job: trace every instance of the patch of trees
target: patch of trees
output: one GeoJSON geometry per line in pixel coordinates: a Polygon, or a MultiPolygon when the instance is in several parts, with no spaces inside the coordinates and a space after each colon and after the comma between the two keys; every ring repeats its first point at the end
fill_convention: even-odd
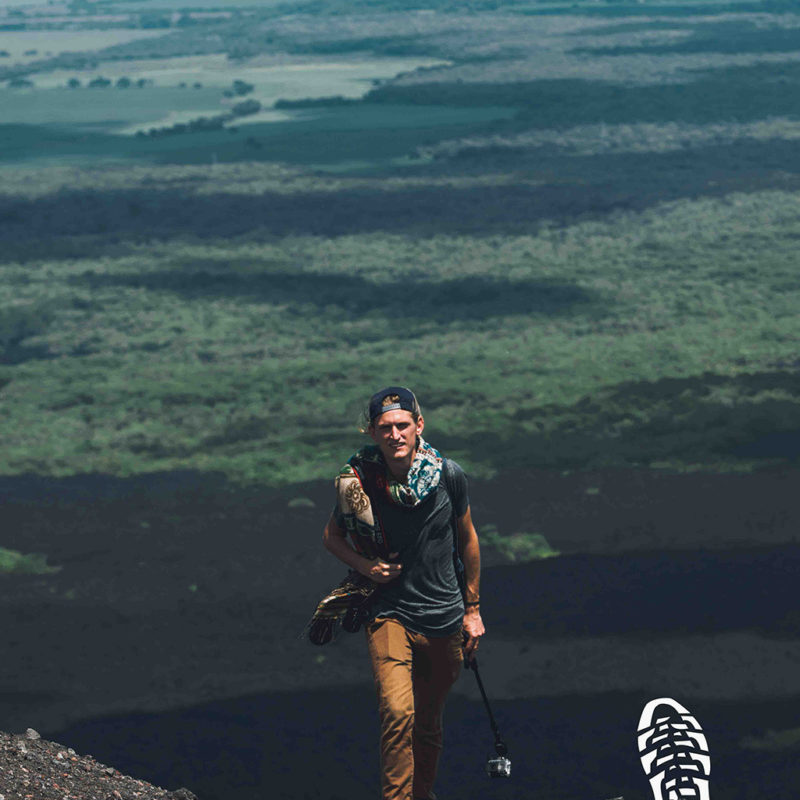
{"type": "Polygon", "coordinates": [[[178,27],[187,27],[202,24],[202,20],[194,17],[191,13],[181,13],[174,24],[178,27]]]}
{"type": "MultiPolygon", "coordinates": [[[[118,79],[114,85],[120,89],[125,89],[133,87],[142,88],[153,83],[151,80],[143,78],[138,79],[135,81],[125,76],[118,79]]],[[[99,76],[86,84],[86,88],[109,88],[112,84],[112,80],[99,76]]],[[[81,88],[82,84],[78,78],[74,77],[68,80],[66,86],[71,89],[76,89],[81,88]]]]}
{"type": "Polygon", "coordinates": [[[259,101],[252,99],[251,99],[234,104],[231,109],[231,113],[235,116],[242,116],[251,115],[257,113],[261,110],[261,104],[259,101]]]}
{"type": "Polygon", "coordinates": [[[226,122],[233,117],[230,115],[220,115],[212,117],[201,117],[186,123],[178,123],[171,126],[159,128],[152,128],[147,131],[140,131],[136,133],[136,138],[162,138],[167,136],[180,135],[190,133],[205,132],[223,129],[226,122]]]}
{"type": "Polygon", "coordinates": [[[27,76],[39,72],[48,72],[54,70],[86,70],[97,69],[98,61],[95,54],[64,53],[54,57],[33,61],[27,64],[0,68],[0,80],[8,80],[27,76]]]}
{"type": "Polygon", "coordinates": [[[275,102],[273,107],[276,109],[296,109],[326,107],[337,107],[360,104],[360,99],[346,98],[340,95],[317,98],[304,98],[295,100],[279,99],[275,102]]]}
{"type": "MultiPolygon", "coordinates": [[[[152,128],[147,131],[140,131],[136,133],[136,138],[155,138],[201,132],[220,130],[224,128],[226,124],[239,117],[258,113],[262,107],[260,102],[251,99],[234,105],[229,113],[217,115],[212,117],[201,117],[185,123],[178,123],[171,126],[159,128],[152,128]]],[[[232,133],[237,130],[233,128],[229,129],[232,133]]]]}
{"type": "Polygon", "coordinates": [[[179,136],[185,133],[202,133],[210,131],[218,131],[225,127],[225,123],[231,118],[226,114],[220,114],[219,116],[213,117],[199,117],[188,122],[179,122],[164,128],[151,128],[147,131],[139,131],[136,135],[136,139],[159,139],[165,136],[179,136]]]}
{"type": "Polygon", "coordinates": [[[37,307],[29,306],[12,306],[0,309],[0,363],[15,362],[21,342],[26,339],[44,332],[50,324],[53,318],[53,310],[46,306],[37,307]]]}
{"type": "Polygon", "coordinates": [[[431,43],[420,37],[404,36],[375,36],[371,37],[346,38],[329,41],[309,41],[291,44],[289,48],[291,52],[324,55],[332,55],[365,52],[388,56],[429,56],[431,52],[431,43]]]}
{"type": "Polygon", "coordinates": [[[144,29],[152,29],[171,28],[171,21],[170,16],[152,12],[144,12],[139,17],[139,26],[144,29]]]}
{"type": "Polygon", "coordinates": [[[238,79],[233,81],[231,89],[226,89],[223,93],[224,96],[230,98],[236,96],[245,96],[254,90],[254,85],[238,79]]]}
{"type": "Polygon", "coordinates": [[[742,122],[779,116],[794,117],[800,98],[800,65],[782,65],[784,83],[775,80],[774,66],[770,64],[768,70],[758,66],[716,69],[687,83],[640,86],[579,79],[558,79],[501,83],[465,83],[447,82],[406,85],[388,84],[374,88],[365,95],[362,102],[369,104],[456,106],[460,107],[505,106],[519,109],[514,123],[531,128],[558,127],[600,123],[665,122],[679,121],[694,124],[718,122],[742,122]]]}
{"type": "Polygon", "coordinates": [[[23,88],[30,88],[34,86],[33,82],[27,79],[23,78],[15,78],[8,81],[8,88],[14,88],[12,89],[23,88]]]}
{"type": "MultiPolygon", "coordinates": [[[[554,92],[566,90],[558,84],[566,84],[566,81],[539,81],[535,82],[501,83],[452,83],[448,82],[424,83],[409,85],[381,85],[370,90],[362,100],[366,103],[457,106],[464,107],[503,105],[516,106],[537,105],[536,89],[541,93],[543,87],[551,85],[554,92]]],[[[571,83],[584,83],[579,80],[571,83]]]]}

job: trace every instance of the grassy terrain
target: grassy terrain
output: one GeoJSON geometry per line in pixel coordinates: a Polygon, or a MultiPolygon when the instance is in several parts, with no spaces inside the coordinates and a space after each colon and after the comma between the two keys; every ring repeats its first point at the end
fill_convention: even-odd
{"type": "Polygon", "coordinates": [[[76,136],[86,129],[106,130],[111,131],[136,122],[155,122],[171,113],[192,112],[195,117],[220,113],[221,91],[213,89],[183,89],[162,87],[146,87],[126,89],[42,89],[23,92],[8,89],[0,90],[4,127],[11,124],[34,125],[57,125],[77,132],[76,136]]]}
{"type": "MultiPolygon", "coordinates": [[[[433,438],[478,471],[518,463],[567,468],[603,464],[636,464],[684,467],[750,467],[764,457],[782,459],[793,453],[759,451],[763,436],[800,429],[797,389],[797,286],[794,255],[800,230],[800,207],[794,193],[771,192],[668,204],[646,211],[515,236],[407,235],[371,230],[322,237],[302,228],[277,238],[268,231],[270,213],[350,203],[352,213],[421,189],[403,182],[353,181],[264,174],[257,185],[222,165],[213,176],[177,169],[117,175],[117,189],[46,193],[11,207],[11,216],[49,218],[49,249],[74,248],[62,258],[4,259],[2,275],[5,340],[3,419],[6,436],[1,471],[59,474],[88,470],[121,474],[191,466],[247,479],[284,482],[328,475],[352,446],[360,404],[373,386],[400,380],[417,388],[428,413],[433,438]],[[234,235],[214,235],[220,214],[244,220],[234,235]],[[182,180],[187,203],[180,207],[171,189],[182,180]],[[59,219],[59,210],[78,208],[78,217],[59,219]],[[111,209],[106,222],[92,210],[111,209]]],[[[439,187],[439,203],[472,187],[439,187]]]]}
{"type": "Polygon", "coordinates": [[[340,5],[320,3],[288,15],[275,7],[175,25],[169,35],[21,65],[29,79],[73,68],[128,70],[146,58],[230,58],[230,75],[278,64],[360,54],[377,60],[400,53],[453,62],[400,75],[375,87],[361,102],[317,101],[285,109],[290,119],[154,138],[109,135],[109,122],[180,109],[212,89],[102,89],[109,101],[98,111],[89,90],[63,91],[49,106],[62,123],[48,122],[41,104],[24,110],[25,92],[12,95],[18,114],[3,128],[0,279],[0,415],[6,432],[0,474],[136,473],[185,468],[222,472],[236,481],[284,484],[328,475],[354,446],[361,402],[379,384],[400,381],[418,389],[434,441],[478,474],[534,466],[563,470],[606,465],[737,471],[797,460],[800,424],[796,258],[800,224],[797,90],[800,18],[779,4],[520,5],[507,12],[455,9],[422,15],[363,5],[329,17],[340,5]]]}
{"type": "Polygon", "coordinates": [[[510,535],[501,535],[496,526],[490,525],[480,526],[480,538],[482,546],[488,545],[496,549],[502,557],[512,563],[525,563],[547,558],[556,557],[561,554],[550,546],[543,534],[539,533],[517,532],[510,535]]]}
{"type": "Polygon", "coordinates": [[[54,573],[59,571],[59,567],[48,566],[46,556],[39,554],[24,554],[14,550],[0,547],[0,574],[18,574],[41,575],[54,573]]]}

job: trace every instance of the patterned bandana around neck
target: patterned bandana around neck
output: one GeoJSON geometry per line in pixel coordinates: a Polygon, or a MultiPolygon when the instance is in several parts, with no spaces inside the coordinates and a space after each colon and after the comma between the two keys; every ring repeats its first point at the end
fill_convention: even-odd
{"type": "MultiPolygon", "coordinates": [[[[438,487],[441,478],[443,459],[439,452],[420,436],[416,453],[405,482],[401,483],[395,480],[386,467],[387,490],[390,501],[400,505],[413,507],[417,505],[438,487]]],[[[361,449],[347,463],[357,468],[359,462],[365,461],[382,464],[386,468],[384,456],[377,445],[371,445],[361,449]]]]}

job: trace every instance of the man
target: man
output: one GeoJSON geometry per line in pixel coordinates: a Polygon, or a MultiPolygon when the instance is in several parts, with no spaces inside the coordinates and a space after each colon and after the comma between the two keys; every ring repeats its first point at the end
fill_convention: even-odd
{"type": "Polygon", "coordinates": [[[383,800],[436,800],[433,787],[442,745],[442,713],[446,695],[460,673],[464,657],[473,658],[484,630],[479,607],[480,558],[478,537],[470,516],[466,477],[458,465],[444,458],[422,438],[424,421],[414,393],[403,387],[388,387],[373,395],[368,406],[368,433],[375,444],[356,452],[337,478],[338,500],[322,538],[327,549],[352,569],[380,585],[373,596],[365,630],[378,695],[381,726],[380,744],[383,800]],[[464,570],[464,594],[460,591],[453,551],[456,534],[464,570]],[[355,542],[369,537],[374,547],[356,550],[346,539],[348,533],[355,542]]]}

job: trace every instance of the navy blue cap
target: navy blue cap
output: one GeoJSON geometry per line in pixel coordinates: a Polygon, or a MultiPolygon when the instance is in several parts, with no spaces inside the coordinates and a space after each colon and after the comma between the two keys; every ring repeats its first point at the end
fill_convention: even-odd
{"type": "Polygon", "coordinates": [[[370,399],[368,411],[370,424],[380,415],[389,411],[399,409],[411,412],[412,414],[418,412],[419,407],[415,395],[410,390],[404,387],[396,386],[391,386],[383,389],[374,394],[370,399]],[[390,396],[396,396],[400,399],[384,405],[385,398],[390,396]]]}

